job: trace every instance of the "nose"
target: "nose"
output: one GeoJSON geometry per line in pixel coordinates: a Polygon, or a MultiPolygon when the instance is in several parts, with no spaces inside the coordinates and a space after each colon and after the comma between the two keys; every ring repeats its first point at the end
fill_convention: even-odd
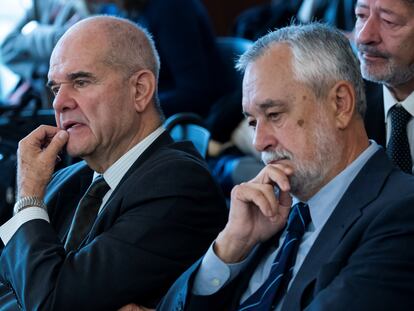
{"type": "Polygon", "coordinates": [[[379,43],[381,41],[381,37],[379,31],[379,27],[380,27],[378,19],[376,16],[372,14],[364,20],[357,20],[355,30],[356,31],[355,38],[356,43],[359,44],[370,45],[379,43]]]}
{"type": "Polygon", "coordinates": [[[60,85],[59,89],[54,98],[53,103],[53,107],[56,112],[62,112],[68,109],[74,109],[76,106],[76,102],[71,93],[71,85],[69,82],[68,84],[64,83],[60,85]]]}
{"type": "Polygon", "coordinates": [[[267,149],[276,147],[277,143],[276,135],[275,131],[271,127],[271,126],[265,123],[257,122],[254,135],[253,144],[257,151],[262,152],[267,150],[267,149]]]}

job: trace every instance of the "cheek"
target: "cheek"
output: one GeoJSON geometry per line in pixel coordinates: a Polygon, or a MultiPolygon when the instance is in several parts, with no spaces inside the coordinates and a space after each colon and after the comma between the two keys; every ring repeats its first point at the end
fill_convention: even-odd
{"type": "Polygon", "coordinates": [[[60,121],[60,115],[59,113],[55,113],[55,118],[56,126],[59,128],[61,128],[60,121]]]}

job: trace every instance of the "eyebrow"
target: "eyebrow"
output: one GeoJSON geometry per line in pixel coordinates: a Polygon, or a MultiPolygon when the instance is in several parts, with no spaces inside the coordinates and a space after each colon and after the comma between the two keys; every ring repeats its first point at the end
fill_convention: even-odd
{"type": "MultiPolygon", "coordinates": [[[[395,12],[390,9],[388,9],[380,7],[379,10],[381,12],[390,15],[396,16],[400,16],[399,14],[395,12]]],[[[359,1],[358,1],[355,7],[356,10],[358,8],[369,9],[369,7],[368,5],[359,3],[359,1]]]]}
{"type": "MultiPolygon", "coordinates": [[[[91,79],[96,80],[96,76],[89,72],[80,71],[78,72],[70,73],[66,75],[66,79],[69,81],[67,82],[71,82],[79,78],[87,78],[91,79]]],[[[50,88],[51,87],[59,83],[53,80],[51,80],[47,82],[46,86],[50,88]]],[[[60,83],[64,83],[66,82],[62,82],[60,83]]]]}
{"type": "MultiPolygon", "coordinates": [[[[270,108],[279,107],[277,108],[282,108],[286,106],[286,102],[281,100],[280,100],[267,99],[262,102],[258,104],[259,109],[263,111],[265,111],[270,108]]],[[[249,112],[243,111],[244,116],[247,117],[251,116],[249,112]]]]}
{"type": "Polygon", "coordinates": [[[360,8],[368,9],[369,8],[368,5],[364,4],[361,4],[358,0],[355,6],[355,9],[360,8]]]}

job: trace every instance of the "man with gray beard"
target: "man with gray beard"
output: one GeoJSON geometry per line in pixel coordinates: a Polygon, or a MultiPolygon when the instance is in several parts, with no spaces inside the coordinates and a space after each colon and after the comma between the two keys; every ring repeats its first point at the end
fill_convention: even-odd
{"type": "Polygon", "coordinates": [[[364,126],[365,99],[363,82],[358,63],[346,38],[338,31],[320,24],[285,27],[262,37],[239,59],[237,67],[244,72],[243,89],[243,111],[254,132],[253,145],[263,156],[266,166],[255,178],[232,189],[229,220],[206,254],[177,280],[156,310],[260,310],[414,310],[414,208],[414,177],[394,168],[382,147],[368,138],[364,126]]]}
{"type": "Polygon", "coordinates": [[[363,77],[367,80],[382,84],[382,90],[377,91],[375,85],[369,84],[369,91],[367,91],[368,107],[365,123],[369,137],[374,139],[379,143],[387,147],[387,151],[394,163],[407,173],[413,173],[414,153],[414,48],[414,0],[358,0],[355,9],[357,19],[355,27],[355,39],[363,77]],[[371,94],[379,93],[371,98],[371,94]]]}

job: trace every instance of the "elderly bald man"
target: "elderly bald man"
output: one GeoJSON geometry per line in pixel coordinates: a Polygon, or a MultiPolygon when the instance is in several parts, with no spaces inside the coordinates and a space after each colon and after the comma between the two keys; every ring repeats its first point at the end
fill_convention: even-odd
{"type": "Polygon", "coordinates": [[[159,67],[158,55],[152,40],[145,30],[126,20],[112,17],[97,16],[81,21],[70,28],[59,41],[51,56],[48,84],[53,93],[57,127],[40,126],[20,142],[18,154],[18,190],[14,216],[0,228],[0,237],[5,246],[1,249],[0,264],[0,305],[2,310],[19,310],[18,305],[25,310],[114,310],[130,302],[150,307],[154,307],[176,277],[202,254],[225,223],[227,214],[224,200],[201,157],[190,142],[175,143],[162,127],[162,113],[159,107],[156,91],[159,67]],[[52,175],[58,154],[64,149],[72,156],[85,160],[52,175]]]}

